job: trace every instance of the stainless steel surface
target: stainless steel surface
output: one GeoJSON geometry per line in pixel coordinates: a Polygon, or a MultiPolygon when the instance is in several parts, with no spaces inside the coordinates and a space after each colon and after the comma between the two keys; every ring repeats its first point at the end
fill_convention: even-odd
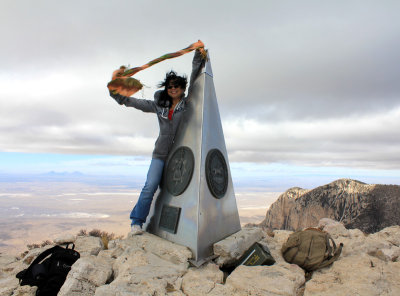
{"type": "Polygon", "coordinates": [[[205,73],[212,77],[213,77],[213,74],[211,64],[209,59],[208,50],[207,52],[208,62],[206,63],[204,69],[203,67],[202,73],[205,73]]]}
{"type": "MultiPolygon", "coordinates": [[[[170,156],[181,146],[189,147],[193,152],[195,161],[192,178],[187,188],[181,195],[175,196],[169,193],[165,184],[159,193],[152,207],[152,217],[145,226],[147,231],[168,240],[188,247],[192,250],[194,257],[192,261],[199,264],[212,256],[213,252],[212,248],[213,244],[240,230],[240,223],[227,154],[214,85],[210,59],[208,59],[201,73],[195,82],[189,104],[181,123],[170,156]],[[224,156],[227,164],[228,174],[228,185],[225,195],[219,199],[215,198],[211,193],[207,184],[205,172],[205,164],[207,153],[213,149],[219,149],[224,156]],[[182,208],[176,233],[167,232],[159,227],[161,209],[164,204],[182,208]]],[[[166,163],[167,168],[169,158],[166,163]]]]}

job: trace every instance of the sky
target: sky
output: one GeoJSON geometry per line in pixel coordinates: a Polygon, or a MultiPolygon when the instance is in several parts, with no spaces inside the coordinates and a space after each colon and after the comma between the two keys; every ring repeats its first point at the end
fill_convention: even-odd
{"type": "MultiPolygon", "coordinates": [[[[150,1],[82,1],[2,0],[0,4],[0,32],[3,41],[0,50],[0,174],[15,173],[38,173],[52,170],[91,173],[128,174],[134,171],[139,175],[145,171],[158,133],[156,116],[118,105],[108,94],[106,86],[113,70],[122,65],[139,66],[168,52],[173,52],[201,39],[209,50],[219,106],[229,158],[236,183],[247,179],[248,186],[257,177],[296,187],[321,185],[342,177],[354,178],[366,182],[399,184],[400,170],[400,32],[400,1],[277,1],[150,1]]],[[[192,53],[176,59],[165,61],[135,75],[146,87],[135,96],[151,99],[158,84],[169,70],[190,74],[192,53]]]]}

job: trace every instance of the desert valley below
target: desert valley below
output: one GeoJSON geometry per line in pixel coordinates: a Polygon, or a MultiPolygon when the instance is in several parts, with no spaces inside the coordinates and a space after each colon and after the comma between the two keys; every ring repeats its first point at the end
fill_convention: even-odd
{"type": "MultiPolygon", "coordinates": [[[[89,230],[98,229],[121,236],[126,236],[130,229],[129,213],[137,200],[140,190],[124,185],[100,185],[75,182],[2,182],[0,188],[0,253],[18,254],[26,250],[28,244],[40,243],[46,240],[51,240],[65,233],[77,234],[81,229],[89,230]]],[[[235,188],[237,203],[241,224],[258,223],[264,219],[267,209],[279,196],[281,192],[266,192],[262,190],[235,188]]]]}

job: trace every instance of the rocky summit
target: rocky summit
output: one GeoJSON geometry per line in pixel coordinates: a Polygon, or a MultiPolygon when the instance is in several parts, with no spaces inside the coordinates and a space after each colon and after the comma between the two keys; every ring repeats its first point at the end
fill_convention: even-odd
{"type": "Polygon", "coordinates": [[[400,186],[396,185],[370,185],[355,180],[347,179],[339,179],[329,184],[308,190],[296,187],[288,190],[280,196],[276,202],[272,204],[267,212],[265,220],[259,225],[265,228],[273,230],[277,229],[294,230],[310,227],[317,224],[320,219],[325,218],[329,218],[341,222],[348,228],[356,228],[366,233],[373,233],[393,225],[400,225],[400,186]]]}
{"type": "MultiPolygon", "coordinates": [[[[330,266],[307,274],[298,266],[284,261],[280,249],[292,231],[278,230],[266,233],[260,228],[246,228],[214,245],[215,259],[199,267],[190,266],[189,260],[193,255],[188,248],[172,243],[148,233],[108,242],[107,249],[99,237],[65,235],[67,236],[54,240],[58,243],[74,242],[81,255],[80,259],[74,263],[58,295],[67,296],[176,295],[210,295],[214,296],[275,295],[302,296],[321,295],[400,295],[400,226],[391,226],[373,234],[366,234],[357,229],[346,229],[342,223],[324,217],[316,226],[328,232],[337,244],[344,243],[341,257],[330,266]],[[219,269],[238,258],[256,241],[268,247],[276,263],[270,266],[248,266],[240,265],[229,274],[219,269]]],[[[31,261],[45,249],[51,246],[31,250],[20,258],[0,254],[0,296],[28,296],[35,295],[36,287],[19,286],[15,274],[28,267],[31,261]]]]}

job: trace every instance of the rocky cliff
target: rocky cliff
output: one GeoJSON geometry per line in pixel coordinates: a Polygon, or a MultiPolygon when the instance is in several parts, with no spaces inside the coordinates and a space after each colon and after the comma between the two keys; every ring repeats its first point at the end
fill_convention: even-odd
{"type": "MultiPolygon", "coordinates": [[[[63,296],[92,296],[151,295],[187,296],[204,295],[214,296],[281,295],[291,296],[332,295],[400,295],[400,226],[391,226],[369,236],[357,229],[348,230],[341,223],[328,219],[322,219],[317,226],[331,234],[337,244],[344,243],[342,254],[333,265],[314,272],[310,277],[299,266],[285,262],[280,253],[281,246],[293,231],[275,230],[268,235],[259,228],[246,228],[222,241],[214,245],[214,252],[217,258],[198,268],[189,265],[188,259],[193,255],[188,249],[147,233],[137,236],[111,241],[106,249],[99,238],[81,236],[57,240],[58,243],[74,240],[81,257],[72,267],[65,282],[58,295],[63,296]],[[240,266],[227,276],[219,269],[224,264],[239,257],[255,241],[267,246],[277,263],[270,266],[240,266]]],[[[35,296],[36,287],[19,286],[15,274],[26,267],[44,248],[33,249],[21,258],[0,254],[0,296],[35,296]]]]}
{"type": "Polygon", "coordinates": [[[394,225],[400,225],[400,186],[396,185],[370,185],[357,181],[349,179],[340,179],[331,183],[311,190],[307,190],[295,187],[288,190],[280,196],[276,202],[272,204],[267,212],[265,220],[259,225],[269,229],[278,229],[295,230],[316,225],[321,218],[327,217],[341,222],[348,228],[356,228],[368,233],[374,233],[386,227],[394,225]]]}

